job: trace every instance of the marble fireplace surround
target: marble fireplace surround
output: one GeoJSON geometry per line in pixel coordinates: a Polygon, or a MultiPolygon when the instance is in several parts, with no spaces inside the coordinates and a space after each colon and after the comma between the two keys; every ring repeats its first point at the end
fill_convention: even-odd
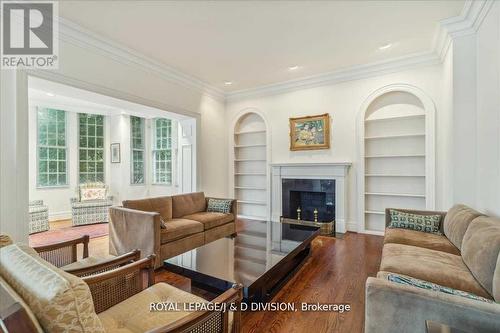
{"type": "Polygon", "coordinates": [[[274,222],[279,222],[282,211],[282,179],[326,179],[335,180],[335,203],[336,207],[335,211],[337,232],[343,233],[346,232],[347,210],[347,184],[349,180],[349,171],[351,166],[351,162],[343,162],[339,163],[275,163],[271,164],[271,217],[274,222]]]}

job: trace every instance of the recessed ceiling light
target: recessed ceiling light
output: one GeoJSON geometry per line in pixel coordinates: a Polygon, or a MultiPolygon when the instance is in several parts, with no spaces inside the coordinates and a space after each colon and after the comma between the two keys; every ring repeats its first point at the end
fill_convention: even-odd
{"type": "Polygon", "coordinates": [[[233,84],[233,82],[231,81],[226,81],[225,80],[224,85],[228,86],[233,84]]]}
{"type": "Polygon", "coordinates": [[[292,71],[296,70],[300,67],[297,65],[292,66],[288,67],[289,70],[292,71]]]}
{"type": "Polygon", "coordinates": [[[379,47],[378,49],[380,50],[384,50],[388,49],[392,47],[392,43],[388,43],[386,44],[385,44],[379,47]]]}
{"type": "Polygon", "coordinates": [[[54,97],[55,95],[55,94],[48,92],[45,94],[50,97],[54,97]]]}

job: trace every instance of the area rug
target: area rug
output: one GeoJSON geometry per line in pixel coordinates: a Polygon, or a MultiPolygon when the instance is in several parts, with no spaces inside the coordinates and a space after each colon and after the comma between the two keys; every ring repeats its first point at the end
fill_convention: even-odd
{"type": "Polygon", "coordinates": [[[30,246],[41,246],[56,243],[81,237],[88,234],[91,238],[95,238],[104,236],[108,235],[109,231],[108,227],[108,223],[101,223],[97,224],[78,226],[74,226],[64,227],[59,229],[51,230],[35,234],[29,236],[29,240],[30,246]]]}

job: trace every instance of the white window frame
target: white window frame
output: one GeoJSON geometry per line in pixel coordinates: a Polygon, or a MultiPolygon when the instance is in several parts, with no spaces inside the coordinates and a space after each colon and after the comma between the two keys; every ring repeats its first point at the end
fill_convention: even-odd
{"type": "Polygon", "coordinates": [[[145,118],[134,116],[130,116],[130,176],[130,185],[137,185],[141,186],[146,184],[146,151],[145,130],[146,122],[145,118]],[[134,152],[142,152],[142,182],[134,182],[135,168],[134,152]],[[142,148],[138,148],[134,146],[133,126],[132,121],[133,118],[137,118],[141,120],[140,125],[141,126],[140,130],[141,134],[142,148]]]}
{"type": "MultiPolygon", "coordinates": [[[[52,188],[64,188],[69,187],[69,179],[68,156],[68,139],[67,134],[68,122],[67,111],[50,108],[41,108],[37,107],[36,110],[36,184],[37,188],[49,189],[52,188]],[[49,145],[47,136],[47,145],[41,145],[39,139],[40,126],[39,111],[42,110],[51,110],[60,111],[64,112],[64,141],[65,145],[63,146],[55,145],[57,146],[49,145]],[[57,179],[58,180],[56,185],[49,185],[48,178],[46,184],[41,184],[40,179],[40,148],[51,149],[64,149],[65,155],[65,160],[56,159],[57,169],[59,169],[59,163],[64,161],[65,165],[65,183],[59,183],[59,176],[63,174],[62,172],[56,171],[57,179]]],[[[49,177],[49,165],[47,165],[47,170],[45,173],[49,177]]],[[[47,158],[47,164],[49,164],[51,160],[47,158]]],[[[57,122],[56,120],[56,136],[57,134],[57,122]]]]}
{"type": "Polygon", "coordinates": [[[152,185],[161,185],[172,186],[173,182],[173,148],[172,150],[173,142],[173,120],[166,118],[152,118],[152,150],[151,154],[152,158],[152,185]],[[170,160],[162,161],[167,164],[167,170],[166,174],[170,173],[170,181],[161,182],[157,180],[157,168],[156,166],[157,162],[156,157],[156,153],[161,151],[170,152],[170,160]],[[170,137],[166,135],[165,139],[167,140],[167,148],[161,147],[157,147],[157,120],[164,120],[169,121],[170,125],[170,137]]]}
{"type": "MultiPolygon", "coordinates": [[[[81,159],[80,152],[82,149],[87,151],[92,150],[95,152],[102,149],[102,156],[103,162],[102,160],[103,167],[102,176],[102,182],[104,183],[106,179],[106,148],[105,150],[106,144],[106,116],[99,114],[81,113],[77,113],[78,138],[78,184],[82,184],[81,177],[80,163],[83,162],[88,163],[89,161],[88,159],[84,160],[81,159]],[[101,116],[103,120],[102,122],[103,132],[102,138],[103,140],[103,144],[102,148],[89,148],[87,143],[87,147],[82,147],[80,144],[81,135],[80,130],[80,116],[83,115],[101,116]]],[[[95,170],[93,173],[86,171],[84,173],[88,175],[93,174],[94,176],[94,180],[90,181],[84,181],[87,182],[100,182],[95,179],[96,175],[102,173],[95,170]]],[[[94,137],[97,138],[97,134],[95,134],[94,137]]],[[[88,123],[87,125],[87,131],[88,129],[88,123]]],[[[85,135],[88,137],[88,134],[85,135]]]]}

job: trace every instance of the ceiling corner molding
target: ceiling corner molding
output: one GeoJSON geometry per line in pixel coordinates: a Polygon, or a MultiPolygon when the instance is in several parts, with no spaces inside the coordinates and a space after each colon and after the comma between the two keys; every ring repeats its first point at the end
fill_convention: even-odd
{"type": "Polygon", "coordinates": [[[225,95],[223,91],[199,79],[146,56],[140,53],[114,41],[92,32],[87,29],[82,27],[67,19],[59,17],[59,31],[60,39],[76,46],[96,51],[100,54],[126,65],[131,65],[153,73],[169,81],[199,92],[205,93],[219,100],[224,101],[225,95]]]}
{"type": "Polygon", "coordinates": [[[419,66],[438,64],[440,60],[434,52],[426,52],[395,58],[384,61],[355,66],[326,73],[307,77],[259,87],[226,93],[226,101],[233,101],[246,98],[266,96],[284,93],[302,89],[311,88],[360,79],[383,75],[393,73],[405,69],[413,68],[419,66]]]}
{"type": "Polygon", "coordinates": [[[455,17],[449,18],[441,21],[434,39],[434,50],[441,60],[443,60],[450,46],[453,39],[462,36],[464,36],[476,33],[481,25],[485,17],[493,4],[494,0],[467,0],[465,3],[460,15],[455,17]]]}

